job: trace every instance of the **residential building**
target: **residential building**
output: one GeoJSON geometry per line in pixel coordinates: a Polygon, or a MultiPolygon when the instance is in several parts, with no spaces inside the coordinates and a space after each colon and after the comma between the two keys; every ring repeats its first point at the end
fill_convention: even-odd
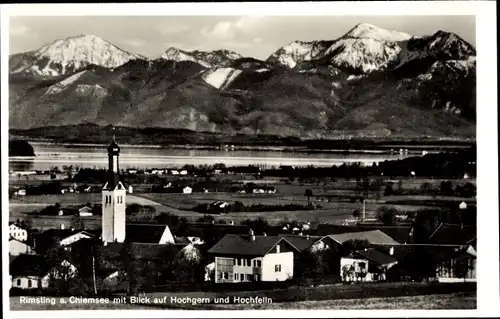
{"type": "Polygon", "coordinates": [[[46,288],[50,287],[51,281],[55,279],[59,279],[62,275],[66,278],[73,278],[78,275],[76,267],[66,260],[62,260],[62,261],[52,265],[50,264],[45,255],[33,254],[21,254],[12,260],[10,264],[10,271],[11,287],[14,288],[27,289],[46,288]],[[64,270],[64,274],[60,272],[64,270]]]}
{"type": "Polygon", "coordinates": [[[440,262],[439,263],[436,270],[436,276],[439,282],[476,282],[476,267],[477,253],[473,246],[470,245],[462,248],[457,248],[445,259],[440,262]]]}
{"type": "Polygon", "coordinates": [[[364,231],[327,235],[315,242],[312,248],[311,247],[312,251],[324,250],[325,249],[330,248],[337,252],[344,243],[348,241],[365,241],[372,245],[398,245],[399,243],[391,237],[386,234],[380,230],[376,229],[378,230],[364,231]]]}
{"type": "Polygon", "coordinates": [[[93,215],[91,207],[84,205],[86,206],[81,207],[78,209],[79,215],[80,216],[84,217],[88,216],[92,216],[93,215]]]}
{"type": "Polygon", "coordinates": [[[344,281],[381,281],[386,279],[386,271],[397,264],[397,259],[390,255],[384,253],[373,248],[353,251],[346,257],[341,257],[341,265],[340,274],[344,281]]]}
{"type": "Polygon", "coordinates": [[[12,237],[9,241],[9,255],[12,256],[17,256],[21,254],[31,254],[34,250],[26,243],[13,238],[12,237]]]}
{"type": "Polygon", "coordinates": [[[258,281],[284,281],[293,278],[294,260],[294,255],[301,252],[295,247],[285,238],[278,236],[255,236],[252,230],[249,235],[241,235],[229,234],[225,236],[207,252],[215,257],[215,283],[228,283],[258,281]]]}
{"type": "Polygon", "coordinates": [[[27,240],[28,240],[28,227],[22,223],[18,222],[14,222],[16,223],[9,223],[9,233],[10,237],[18,240],[23,242],[27,240]]]}
{"type": "Polygon", "coordinates": [[[191,194],[192,192],[192,188],[188,186],[187,186],[183,188],[183,193],[186,194],[191,194]]]}
{"type": "Polygon", "coordinates": [[[87,231],[71,231],[74,232],[70,235],[60,240],[59,245],[62,246],[68,246],[73,244],[74,243],[84,239],[91,239],[95,237],[94,234],[91,233],[87,231]]]}

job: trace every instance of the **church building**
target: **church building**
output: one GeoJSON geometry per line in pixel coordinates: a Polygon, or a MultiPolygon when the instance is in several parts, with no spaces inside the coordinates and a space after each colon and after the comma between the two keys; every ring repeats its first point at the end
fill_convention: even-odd
{"type": "Polygon", "coordinates": [[[117,144],[113,135],[113,142],[107,147],[108,155],[108,164],[107,181],[102,189],[102,241],[105,243],[113,242],[124,243],[126,235],[125,233],[126,225],[126,188],[120,180],[119,167],[119,158],[120,148],[117,144]]]}

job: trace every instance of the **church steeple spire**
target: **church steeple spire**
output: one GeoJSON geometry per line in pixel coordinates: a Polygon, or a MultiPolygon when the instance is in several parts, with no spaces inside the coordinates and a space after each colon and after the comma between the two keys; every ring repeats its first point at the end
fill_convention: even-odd
{"type": "Polygon", "coordinates": [[[113,126],[112,141],[107,148],[108,156],[108,165],[107,180],[105,185],[102,190],[102,240],[105,242],[123,242],[125,239],[125,225],[126,191],[124,186],[120,180],[119,171],[119,160],[120,148],[116,142],[115,129],[113,126]]]}

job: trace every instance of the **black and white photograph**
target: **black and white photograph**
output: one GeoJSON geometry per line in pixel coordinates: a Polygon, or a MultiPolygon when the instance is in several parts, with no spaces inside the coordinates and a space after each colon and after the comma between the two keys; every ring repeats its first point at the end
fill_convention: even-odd
{"type": "Polygon", "coordinates": [[[2,5],[2,223],[4,311],[11,317],[129,317],[121,310],[136,310],[131,317],[169,316],[199,310],[217,310],[209,316],[298,316],[344,316],[365,310],[364,315],[411,316],[412,312],[434,316],[499,315],[496,42],[495,2],[399,2],[380,3],[258,3],[124,4],[2,5]],[[280,310],[275,314],[255,311],[280,310]]]}

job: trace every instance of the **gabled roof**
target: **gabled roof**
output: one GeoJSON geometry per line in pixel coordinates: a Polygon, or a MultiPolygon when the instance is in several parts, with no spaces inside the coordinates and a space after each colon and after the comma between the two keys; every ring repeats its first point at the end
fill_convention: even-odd
{"type": "Polygon", "coordinates": [[[316,236],[323,236],[335,234],[350,233],[366,231],[375,230],[380,230],[395,240],[400,243],[411,243],[412,239],[410,235],[412,227],[410,226],[395,226],[373,225],[360,225],[348,226],[328,224],[320,224],[317,228],[313,233],[316,236]]]}
{"type": "Polygon", "coordinates": [[[128,241],[136,243],[149,243],[158,244],[168,225],[144,224],[126,224],[126,236],[128,241]]]}
{"type": "Polygon", "coordinates": [[[330,238],[335,241],[341,244],[347,241],[352,240],[367,240],[369,243],[374,244],[397,245],[399,243],[389,236],[383,232],[377,229],[378,230],[365,231],[355,232],[349,233],[335,234],[324,236],[330,238]]]}
{"type": "Polygon", "coordinates": [[[249,235],[239,235],[229,234],[225,236],[210,249],[209,249],[208,253],[212,254],[229,255],[263,256],[273,248],[277,243],[284,242],[297,252],[301,251],[283,237],[279,236],[255,236],[255,240],[251,240],[249,235]]]}
{"type": "Polygon", "coordinates": [[[25,225],[19,222],[9,222],[9,226],[13,225],[17,226],[17,227],[25,230],[29,230],[29,228],[25,225]]]}
{"type": "Polygon", "coordinates": [[[436,229],[429,237],[428,242],[434,244],[446,244],[457,245],[472,244],[477,237],[476,227],[461,225],[441,223],[436,229]]]}
{"type": "Polygon", "coordinates": [[[355,251],[355,254],[361,256],[361,257],[378,265],[386,265],[391,264],[397,262],[397,259],[392,256],[388,255],[373,248],[368,249],[364,250],[359,250],[355,251]]]}
{"type": "Polygon", "coordinates": [[[51,267],[49,264],[45,255],[20,254],[10,262],[10,275],[15,276],[45,276],[49,271],[51,267]]]}
{"type": "Polygon", "coordinates": [[[310,248],[318,238],[319,237],[311,237],[290,235],[279,235],[276,237],[282,237],[284,238],[290,243],[298,250],[302,252],[310,248]]]}

